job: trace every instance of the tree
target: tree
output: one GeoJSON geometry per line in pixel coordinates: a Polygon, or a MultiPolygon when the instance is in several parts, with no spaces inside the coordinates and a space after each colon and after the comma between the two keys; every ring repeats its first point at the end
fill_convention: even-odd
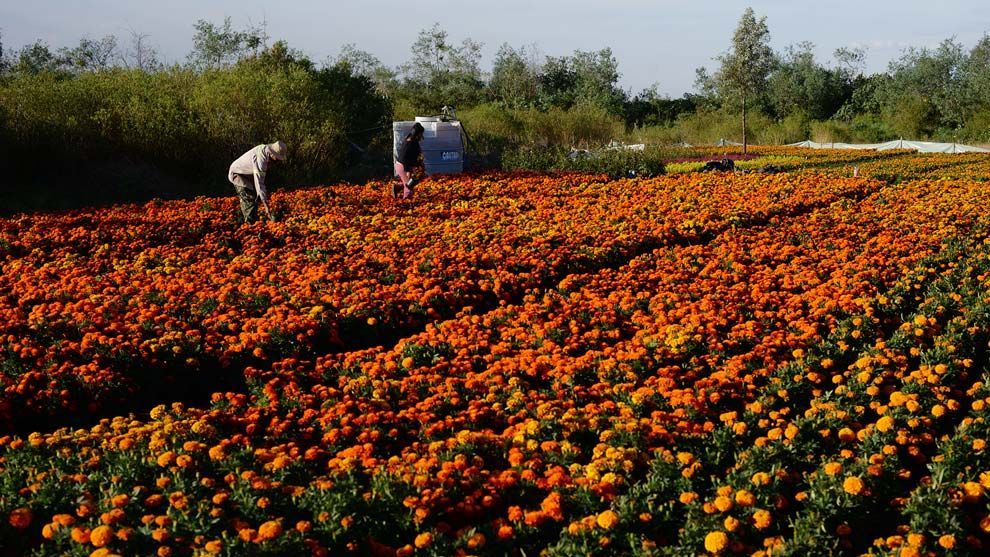
{"type": "Polygon", "coordinates": [[[0,74],[6,73],[9,68],[9,63],[6,56],[3,48],[2,37],[2,32],[0,32],[0,74]]]}
{"type": "Polygon", "coordinates": [[[866,49],[862,47],[849,48],[847,47],[840,47],[834,51],[833,57],[837,65],[837,71],[842,79],[850,83],[859,76],[861,76],[866,64],[866,49]]]}
{"type": "Polygon", "coordinates": [[[717,58],[721,65],[714,78],[721,96],[741,102],[743,134],[743,152],[748,152],[747,117],[747,110],[750,101],[765,91],[768,78],[774,63],[774,54],[769,45],[769,33],[765,16],[757,19],[752,8],[746,8],[733,35],[731,49],[717,58]]]}
{"type": "Polygon", "coordinates": [[[596,106],[616,115],[621,114],[626,95],[617,85],[619,74],[617,62],[610,48],[605,48],[599,51],[583,51],[577,49],[571,57],[548,57],[539,76],[540,88],[540,104],[544,107],[554,107],[567,109],[577,104],[587,104],[596,106]]]}
{"type": "Polygon", "coordinates": [[[162,64],[159,60],[157,51],[148,43],[148,35],[131,30],[130,32],[131,38],[129,47],[122,55],[123,64],[144,71],[154,71],[160,69],[162,64]]]}
{"type": "Polygon", "coordinates": [[[539,90],[539,66],[537,62],[537,51],[535,45],[516,49],[506,43],[501,46],[495,56],[489,87],[490,94],[497,101],[510,108],[517,108],[534,104],[539,90]]]}
{"type": "Polygon", "coordinates": [[[657,83],[643,90],[625,103],[625,117],[627,125],[643,127],[641,126],[671,125],[681,113],[694,112],[697,108],[696,99],[688,95],[678,99],[672,99],[659,93],[659,87],[657,83]]]}
{"type": "Polygon", "coordinates": [[[289,47],[286,41],[282,40],[278,40],[269,47],[265,49],[258,55],[250,57],[245,61],[257,62],[266,67],[283,70],[293,67],[297,67],[307,71],[314,71],[314,64],[302,51],[289,47]]]}
{"type": "Polygon", "coordinates": [[[576,79],[576,97],[579,103],[586,103],[601,107],[613,114],[621,114],[622,106],[626,99],[626,95],[617,85],[620,75],[617,62],[610,48],[606,47],[596,52],[575,50],[571,63],[576,79]]]}
{"type": "Polygon", "coordinates": [[[99,70],[104,70],[110,67],[117,51],[117,38],[113,35],[108,35],[98,40],[82,38],[77,46],[73,48],[59,48],[59,57],[75,72],[99,70]]]}
{"type": "Polygon", "coordinates": [[[481,99],[484,84],[481,80],[480,60],[482,44],[468,38],[463,40],[459,46],[449,42],[447,33],[437,22],[432,28],[421,31],[411,48],[412,58],[402,69],[406,76],[406,87],[418,98],[419,102],[430,105],[445,104],[470,104],[481,99]]]}
{"type": "Polygon", "coordinates": [[[539,77],[540,92],[539,97],[539,102],[542,108],[555,107],[565,109],[569,108],[575,104],[578,79],[577,75],[572,66],[571,60],[566,57],[547,57],[539,77]]]}
{"type": "Polygon", "coordinates": [[[31,44],[25,46],[18,51],[16,64],[14,66],[14,71],[20,74],[61,73],[66,70],[67,64],[65,60],[54,53],[52,51],[46,42],[39,40],[31,44]]]}
{"type": "Polygon", "coordinates": [[[965,88],[964,69],[967,64],[967,56],[961,44],[950,38],[942,42],[937,49],[909,48],[896,60],[890,62],[888,72],[891,77],[886,87],[878,92],[885,113],[891,121],[897,121],[898,130],[905,135],[932,136],[940,129],[948,131],[960,128],[964,122],[966,111],[963,101],[965,88]]]}
{"type": "Polygon", "coordinates": [[[968,57],[962,67],[962,80],[966,98],[967,120],[975,112],[990,110],[990,35],[984,35],[970,52],[968,57]]]}
{"type": "Polygon", "coordinates": [[[353,43],[342,46],[337,56],[330,59],[329,65],[345,68],[351,75],[365,77],[373,82],[378,93],[387,96],[393,93],[396,85],[396,73],[382,64],[378,58],[368,52],[358,49],[353,43]]]}
{"type": "Polygon", "coordinates": [[[228,67],[238,60],[252,54],[256,55],[268,40],[264,24],[260,26],[250,26],[242,31],[237,31],[232,28],[231,17],[226,17],[222,26],[217,26],[210,22],[200,19],[194,25],[195,33],[193,39],[194,49],[189,55],[189,59],[193,66],[199,69],[211,69],[228,67]]]}
{"type": "Polygon", "coordinates": [[[814,45],[809,42],[802,42],[788,47],[784,54],[779,59],[775,69],[768,78],[769,101],[777,117],[782,118],[796,114],[803,114],[813,119],[822,120],[830,118],[844,103],[851,92],[846,90],[845,81],[838,71],[827,68],[817,63],[813,53],[814,45]]]}

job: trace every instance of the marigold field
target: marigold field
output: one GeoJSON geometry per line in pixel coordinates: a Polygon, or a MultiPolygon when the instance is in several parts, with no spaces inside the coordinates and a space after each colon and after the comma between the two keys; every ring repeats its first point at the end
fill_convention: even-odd
{"type": "Polygon", "coordinates": [[[278,192],[272,201],[284,217],[277,223],[237,225],[234,196],[13,217],[0,221],[0,555],[222,555],[978,555],[990,552],[990,235],[990,156],[809,152],[767,148],[745,169],[771,164],[786,172],[697,174],[688,165],[663,178],[611,180],[597,175],[480,174],[426,179],[411,203],[388,200],[384,182],[278,192]]]}

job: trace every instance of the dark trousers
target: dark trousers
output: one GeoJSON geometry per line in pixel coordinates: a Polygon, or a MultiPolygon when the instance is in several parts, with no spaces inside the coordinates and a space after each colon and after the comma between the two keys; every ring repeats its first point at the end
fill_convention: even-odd
{"type": "Polygon", "coordinates": [[[238,174],[233,174],[231,180],[235,188],[239,200],[241,215],[246,223],[254,222],[258,219],[257,200],[257,195],[254,186],[254,178],[252,175],[238,174]]]}

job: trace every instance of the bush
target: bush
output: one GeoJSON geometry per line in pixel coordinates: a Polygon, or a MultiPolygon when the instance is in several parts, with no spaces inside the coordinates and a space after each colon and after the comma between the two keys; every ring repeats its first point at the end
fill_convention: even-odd
{"type": "Polygon", "coordinates": [[[226,170],[232,160],[254,145],[281,139],[291,146],[288,163],[273,168],[272,184],[313,182],[339,177],[353,170],[352,143],[363,148],[381,143],[392,116],[389,102],[375,93],[373,83],[337,67],[317,71],[303,65],[250,59],[228,69],[197,72],[177,66],[154,73],[120,68],[68,77],[46,74],[15,76],[0,84],[0,133],[13,147],[11,170],[19,185],[4,193],[3,210],[30,208],[31,184],[40,179],[48,190],[62,188],[66,197],[90,195],[89,203],[139,200],[149,194],[162,196],[228,192],[226,170]],[[160,183],[181,183],[181,191],[146,191],[137,184],[119,192],[120,170],[131,166],[135,178],[161,176],[160,183]],[[114,198],[102,199],[101,191],[114,187],[114,198]],[[64,184],[66,174],[73,183],[64,184]]]}

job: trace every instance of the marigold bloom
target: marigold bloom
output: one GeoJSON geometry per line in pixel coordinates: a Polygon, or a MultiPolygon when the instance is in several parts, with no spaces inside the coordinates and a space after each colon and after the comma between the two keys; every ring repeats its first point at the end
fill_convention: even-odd
{"type": "Polygon", "coordinates": [[[850,495],[858,495],[862,493],[865,487],[863,481],[859,477],[853,476],[848,476],[843,482],[843,490],[850,495]]]}
{"type": "Polygon", "coordinates": [[[104,525],[93,529],[90,534],[90,542],[96,547],[102,547],[108,544],[114,537],[114,530],[108,526],[104,525]]]}
{"type": "Polygon", "coordinates": [[[718,554],[724,551],[728,546],[729,539],[725,532],[720,531],[713,531],[706,535],[704,542],[705,549],[711,553],[718,554]]]}
{"type": "Polygon", "coordinates": [[[431,545],[433,541],[433,537],[432,533],[428,532],[424,532],[417,535],[414,541],[415,547],[419,549],[425,548],[431,545]]]}
{"type": "Polygon", "coordinates": [[[770,512],[766,510],[761,510],[756,511],[753,515],[753,520],[754,526],[758,529],[764,529],[768,527],[772,524],[772,516],[770,512]]]}
{"type": "Polygon", "coordinates": [[[26,529],[31,523],[33,519],[33,512],[27,508],[19,508],[12,511],[9,516],[8,521],[10,525],[19,530],[26,529]]]}
{"type": "Polygon", "coordinates": [[[281,535],[283,530],[282,529],[281,522],[277,520],[272,520],[264,523],[258,528],[258,535],[259,541],[265,541],[274,539],[281,535]]]}
{"type": "Polygon", "coordinates": [[[598,526],[603,529],[610,529],[617,525],[619,521],[619,515],[610,509],[598,514],[596,521],[598,526]]]}

